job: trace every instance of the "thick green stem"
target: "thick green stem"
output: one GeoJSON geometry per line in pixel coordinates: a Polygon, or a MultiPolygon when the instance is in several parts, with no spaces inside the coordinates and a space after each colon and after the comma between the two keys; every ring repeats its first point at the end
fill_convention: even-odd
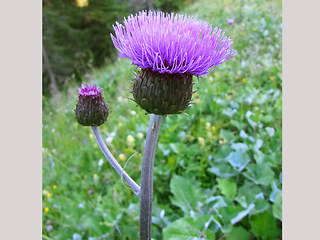
{"type": "Polygon", "coordinates": [[[142,164],[141,175],[141,181],[140,204],[140,240],[151,240],[151,233],[152,211],[153,189],[153,174],[154,160],[157,140],[161,123],[162,117],[163,116],[151,114],[149,124],[144,151],[142,164]]]}

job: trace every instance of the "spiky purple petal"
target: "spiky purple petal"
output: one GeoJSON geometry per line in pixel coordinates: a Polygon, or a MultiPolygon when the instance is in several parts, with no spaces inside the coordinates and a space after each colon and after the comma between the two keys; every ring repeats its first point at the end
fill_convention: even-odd
{"type": "Polygon", "coordinates": [[[235,54],[236,50],[230,49],[232,42],[230,38],[225,37],[225,33],[220,29],[214,28],[208,23],[199,21],[190,16],[179,14],[150,11],[142,11],[134,16],[132,15],[124,19],[124,26],[116,21],[116,26],[113,26],[115,31],[115,36],[111,35],[112,40],[116,48],[119,52],[119,57],[131,58],[133,64],[143,68],[148,68],[161,73],[181,73],[179,74],[188,73],[198,76],[209,74],[235,54]]]}
{"type": "Polygon", "coordinates": [[[99,95],[103,93],[102,88],[96,87],[96,86],[92,80],[92,84],[91,85],[85,84],[87,85],[81,84],[81,88],[79,88],[79,95],[86,96],[95,96],[99,95]]]}

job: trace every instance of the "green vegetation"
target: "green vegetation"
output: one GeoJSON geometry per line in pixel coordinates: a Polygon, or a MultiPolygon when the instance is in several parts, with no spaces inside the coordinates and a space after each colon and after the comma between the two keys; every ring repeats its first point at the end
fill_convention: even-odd
{"type": "MultiPolygon", "coordinates": [[[[244,0],[241,8],[241,1],[231,0],[199,0],[183,7],[180,12],[187,13],[221,28],[231,37],[238,52],[232,59],[208,76],[195,81],[197,93],[193,97],[193,105],[186,110],[188,115],[177,115],[164,118],[161,126],[155,160],[154,175],[153,227],[153,238],[169,240],[196,239],[215,239],[242,240],[253,239],[272,240],[281,239],[282,209],[282,124],[281,25],[281,1],[244,0]],[[236,19],[232,26],[227,23],[226,18],[236,19]]],[[[64,89],[61,99],[43,97],[43,239],[138,239],[139,223],[139,200],[124,183],[103,156],[89,127],[83,127],[76,122],[74,114],[78,86],[72,85],[64,89]]],[[[139,183],[143,148],[149,117],[132,100],[128,90],[135,66],[126,59],[120,59],[88,74],[82,80],[89,83],[93,80],[104,89],[104,96],[111,110],[108,121],[99,128],[110,150],[131,177],[139,183]]],[[[105,37],[109,32],[101,32],[105,37]]]]}

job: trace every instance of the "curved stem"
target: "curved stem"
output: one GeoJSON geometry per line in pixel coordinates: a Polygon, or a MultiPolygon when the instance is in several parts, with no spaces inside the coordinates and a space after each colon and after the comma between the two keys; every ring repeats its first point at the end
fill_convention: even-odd
{"type": "Polygon", "coordinates": [[[137,184],[135,182],[124,170],[113,156],[107,147],[100,134],[98,127],[96,127],[92,126],[91,128],[99,146],[105,156],[109,162],[119,175],[122,176],[129,186],[138,197],[140,194],[140,186],[137,184]]]}
{"type": "Polygon", "coordinates": [[[151,114],[149,124],[144,151],[143,158],[141,173],[141,183],[140,206],[140,240],[151,240],[151,233],[152,211],[153,189],[153,175],[154,159],[156,147],[157,140],[161,123],[162,117],[163,116],[151,114]]]}

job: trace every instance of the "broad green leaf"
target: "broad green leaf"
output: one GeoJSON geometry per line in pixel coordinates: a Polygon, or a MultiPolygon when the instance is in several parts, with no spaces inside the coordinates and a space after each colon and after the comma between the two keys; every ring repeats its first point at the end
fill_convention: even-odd
{"type": "Polygon", "coordinates": [[[236,176],[236,172],[228,163],[222,162],[217,162],[219,163],[214,163],[214,166],[208,169],[208,171],[213,173],[217,176],[221,178],[227,178],[236,176]]]}
{"type": "Polygon", "coordinates": [[[259,195],[260,195],[262,191],[259,186],[255,185],[247,180],[240,188],[239,186],[238,193],[236,199],[236,201],[240,203],[244,208],[247,208],[250,204],[255,202],[258,194],[259,195]]]}
{"type": "Polygon", "coordinates": [[[171,198],[171,202],[175,205],[181,208],[185,214],[185,216],[191,216],[191,211],[196,211],[197,206],[198,202],[200,202],[202,194],[201,193],[200,188],[200,184],[196,181],[188,178],[180,177],[182,176],[173,175],[173,176],[170,183],[170,189],[174,196],[171,198]]]}
{"type": "Polygon", "coordinates": [[[227,130],[221,129],[220,132],[220,136],[224,138],[228,143],[231,143],[235,141],[236,137],[233,133],[227,130]]]}
{"type": "Polygon", "coordinates": [[[236,217],[237,217],[237,215],[245,209],[239,206],[229,206],[225,207],[222,207],[217,209],[217,210],[222,217],[224,223],[227,224],[231,224],[231,220],[236,217]]]}
{"type": "Polygon", "coordinates": [[[275,202],[274,202],[272,210],[273,214],[273,216],[280,220],[281,222],[282,220],[282,192],[280,192],[276,195],[275,200],[275,202]]]}
{"type": "Polygon", "coordinates": [[[254,183],[259,184],[266,186],[272,183],[274,176],[274,174],[272,170],[267,165],[261,164],[251,164],[245,169],[248,171],[244,172],[244,176],[253,181],[254,183]]]}
{"type": "Polygon", "coordinates": [[[233,227],[231,232],[227,235],[226,240],[247,240],[249,239],[249,235],[248,231],[243,228],[244,227],[238,226],[240,227],[233,227]]]}
{"type": "Polygon", "coordinates": [[[241,151],[245,152],[249,149],[248,148],[247,144],[243,143],[232,143],[231,148],[232,148],[236,151],[241,151]]]}
{"type": "Polygon", "coordinates": [[[268,212],[270,211],[266,211],[265,213],[259,214],[253,216],[250,222],[251,228],[251,230],[256,237],[259,238],[259,237],[263,240],[272,240],[276,239],[280,232],[280,230],[277,225],[276,219],[268,212]]]}
{"type": "Polygon", "coordinates": [[[222,114],[223,114],[231,118],[235,113],[235,111],[231,108],[225,108],[222,110],[222,114]]]}
{"type": "Polygon", "coordinates": [[[233,151],[235,152],[231,152],[226,158],[227,161],[231,164],[234,169],[240,172],[244,169],[247,165],[251,161],[250,158],[246,152],[240,151],[233,151]]]}
{"type": "Polygon", "coordinates": [[[273,121],[274,117],[273,119],[272,115],[265,115],[267,116],[263,116],[261,119],[261,121],[265,123],[269,123],[273,121]]]}
{"type": "Polygon", "coordinates": [[[234,126],[239,130],[243,129],[245,126],[246,125],[242,122],[234,120],[232,120],[231,119],[230,124],[234,126]]]}
{"type": "Polygon", "coordinates": [[[243,219],[245,217],[255,208],[255,204],[251,203],[253,204],[250,204],[248,208],[238,213],[235,217],[231,219],[231,224],[233,224],[233,225],[237,223],[243,219]]]}
{"type": "Polygon", "coordinates": [[[181,154],[184,148],[184,144],[180,143],[170,143],[169,145],[171,149],[172,149],[175,154],[181,154]]]}
{"type": "Polygon", "coordinates": [[[233,179],[229,179],[219,178],[216,180],[218,181],[218,185],[222,193],[229,198],[232,199],[235,197],[237,189],[236,183],[233,179]]]}
{"type": "Polygon", "coordinates": [[[269,204],[267,200],[262,198],[258,198],[255,202],[255,210],[253,214],[256,213],[261,213],[268,209],[269,208],[269,204]]]}
{"type": "Polygon", "coordinates": [[[191,240],[210,239],[214,240],[215,236],[213,232],[212,231],[207,229],[208,225],[211,221],[210,220],[211,216],[209,215],[203,215],[205,216],[191,217],[187,217],[181,218],[175,221],[163,229],[163,239],[166,240],[191,240]]]}

